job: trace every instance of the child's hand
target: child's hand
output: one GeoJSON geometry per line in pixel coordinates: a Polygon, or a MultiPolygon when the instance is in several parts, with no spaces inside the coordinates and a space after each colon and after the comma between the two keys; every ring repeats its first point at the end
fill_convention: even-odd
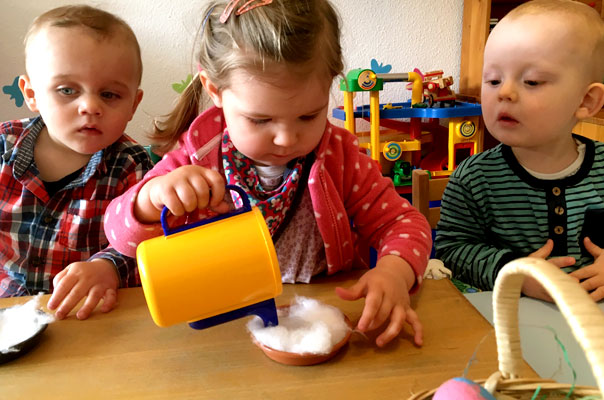
{"type": "Polygon", "coordinates": [[[537,280],[531,277],[525,277],[523,283],[521,291],[526,296],[550,302],[553,302],[553,300],[549,294],[537,280]]]}
{"type": "MultiPolygon", "coordinates": [[[[569,256],[563,257],[558,257],[547,259],[547,258],[551,253],[553,249],[553,241],[549,238],[545,245],[528,256],[532,257],[544,259],[560,268],[571,266],[575,263],[575,259],[569,256]]],[[[522,293],[527,296],[546,301],[553,302],[553,300],[549,294],[535,278],[525,277],[522,288],[522,293]]]]}
{"type": "Polygon", "coordinates": [[[376,267],[365,273],[356,284],[347,289],[338,287],[335,292],[344,300],[356,300],[362,297],[366,298],[363,312],[357,326],[358,330],[362,332],[378,328],[390,317],[390,322],[386,329],[376,338],[376,344],[380,347],[385,345],[399,334],[405,322],[410,324],[415,334],[414,341],[418,346],[422,344],[422,325],[417,315],[410,305],[409,288],[415,283],[415,275],[409,264],[398,256],[388,255],[378,259],[376,267]]]}
{"type": "Polygon", "coordinates": [[[599,301],[604,299],[604,250],[593,243],[587,236],[584,240],[585,247],[594,258],[594,263],[591,265],[583,267],[571,273],[570,276],[577,278],[584,289],[590,293],[591,298],[595,301],[599,301]]]}
{"type": "Polygon", "coordinates": [[[53,281],[54,290],[47,307],[52,310],[56,308],[55,316],[60,319],[65,318],[81,299],[86,297],[85,302],[76,315],[78,319],[86,319],[101,300],[104,300],[100,310],[106,313],[115,307],[117,299],[117,290],[119,281],[115,267],[111,261],[103,259],[96,259],[91,261],[75,262],[69,265],[62,271],[56,275],[53,281]]]}
{"type": "Polygon", "coordinates": [[[220,213],[227,212],[229,208],[228,204],[224,201],[225,183],[220,173],[200,166],[192,165],[179,167],[165,175],[156,177],[150,180],[142,187],[137,196],[134,211],[136,217],[141,223],[160,221],[161,211],[165,205],[173,215],[180,216],[192,211],[209,207],[213,210],[220,213]]]}

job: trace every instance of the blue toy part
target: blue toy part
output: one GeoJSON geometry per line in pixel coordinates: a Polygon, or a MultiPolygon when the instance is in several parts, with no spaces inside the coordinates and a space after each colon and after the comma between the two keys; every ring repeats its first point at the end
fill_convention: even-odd
{"type": "Polygon", "coordinates": [[[371,59],[371,68],[376,74],[379,73],[389,73],[393,67],[389,64],[380,63],[375,59],[371,59]]]}
{"type": "Polygon", "coordinates": [[[19,80],[18,76],[14,78],[12,85],[5,85],[2,89],[5,94],[10,96],[10,99],[15,101],[15,105],[18,107],[22,107],[23,103],[24,103],[24,99],[18,84],[19,80]]]}
{"type": "Polygon", "coordinates": [[[228,312],[194,322],[189,323],[190,327],[200,330],[204,329],[250,315],[258,315],[263,321],[265,327],[278,325],[278,321],[276,305],[274,299],[269,299],[260,302],[228,312]]]}
{"type": "Polygon", "coordinates": [[[232,190],[238,193],[242,201],[242,205],[241,207],[230,212],[218,215],[214,217],[205,219],[173,228],[170,228],[166,219],[170,210],[166,206],[162,209],[161,218],[161,224],[165,236],[167,236],[201,226],[247,212],[251,212],[251,205],[246,193],[240,188],[234,185],[227,185],[224,187],[228,190],[232,190]]]}
{"type": "Polygon", "coordinates": [[[433,395],[433,400],[496,400],[494,396],[490,393],[482,386],[468,379],[461,377],[457,377],[444,382],[433,395]]]}
{"type": "MultiPolygon", "coordinates": [[[[440,118],[438,119],[482,115],[481,104],[476,104],[457,101],[453,107],[439,108],[413,108],[410,101],[399,103],[390,103],[387,108],[381,103],[379,113],[380,119],[394,119],[417,118],[440,118]]],[[[354,110],[354,118],[371,118],[370,105],[357,106],[354,110]]],[[[343,108],[336,108],[332,110],[332,117],[341,120],[346,120],[346,114],[343,108]]]]}

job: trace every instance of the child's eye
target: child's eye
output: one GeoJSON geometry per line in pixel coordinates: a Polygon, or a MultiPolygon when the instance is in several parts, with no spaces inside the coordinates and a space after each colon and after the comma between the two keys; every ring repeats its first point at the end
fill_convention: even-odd
{"type": "Polygon", "coordinates": [[[537,86],[541,84],[541,82],[533,80],[525,80],[524,82],[527,86],[531,86],[533,87],[537,86]]]}
{"type": "Polygon", "coordinates": [[[264,119],[248,118],[249,121],[253,124],[258,125],[262,125],[267,123],[270,122],[270,119],[264,119]]]}
{"type": "Polygon", "coordinates": [[[69,96],[75,94],[75,90],[71,88],[67,87],[61,87],[57,89],[57,91],[59,94],[69,96]]]}
{"type": "Polygon", "coordinates": [[[311,115],[306,115],[299,117],[302,121],[311,121],[317,118],[318,114],[313,114],[311,115]]]}
{"type": "Polygon", "coordinates": [[[492,79],[490,80],[486,80],[486,82],[485,83],[491,86],[496,86],[500,84],[501,82],[500,80],[496,79],[492,79]]]}
{"type": "Polygon", "coordinates": [[[101,95],[104,99],[110,100],[113,99],[117,99],[121,97],[117,94],[112,92],[102,92],[101,95]]]}

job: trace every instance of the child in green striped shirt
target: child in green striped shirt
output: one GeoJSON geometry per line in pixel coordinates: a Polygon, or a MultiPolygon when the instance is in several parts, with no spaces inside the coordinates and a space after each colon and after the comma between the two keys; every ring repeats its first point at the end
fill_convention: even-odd
{"type": "MultiPolygon", "coordinates": [[[[489,131],[502,144],[465,160],[452,175],[442,200],[441,216],[436,239],[436,254],[453,272],[455,278],[485,290],[492,290],[496,276],[503,265],[515,258],[527,256],[546,258],[578,279],[595,300],[604,299],[604,202],[604,145],[572,134],[572,129],[579,120],[595,115],[604,105],[604,23],[596,11],[583,3],[567,0],[534,0],[517,7],[499,22],[490,34],[485,48],[482,91],[481,96],[484,120],[489,131]]],[[[528,296],[552,301],[537,281],[526,279],[522,291],[528,296]]]]}

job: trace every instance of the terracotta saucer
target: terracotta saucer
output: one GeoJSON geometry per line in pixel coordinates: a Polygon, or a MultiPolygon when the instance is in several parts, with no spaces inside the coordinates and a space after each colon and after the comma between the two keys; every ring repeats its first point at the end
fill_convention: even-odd
{"type": "MultiPolygon", "coordinates": [[[[342,340],[335,344],[330,352],[325,354],[305,353],[294,353],[277,350],[267,346],[259,342],[251,335],[253,342],[264,352],[266,356],[275,361],[282,364],[296,366],[305,366],[318,364],[326,361],[334,357],[345,344],[347,344],[352,333],[353,326],[348,317],[344,315],[345,321],[350,328],[347,332],[342,340]]],[[[277,309],[286,309],[290,306],[281,306],[277,309]]]]}

